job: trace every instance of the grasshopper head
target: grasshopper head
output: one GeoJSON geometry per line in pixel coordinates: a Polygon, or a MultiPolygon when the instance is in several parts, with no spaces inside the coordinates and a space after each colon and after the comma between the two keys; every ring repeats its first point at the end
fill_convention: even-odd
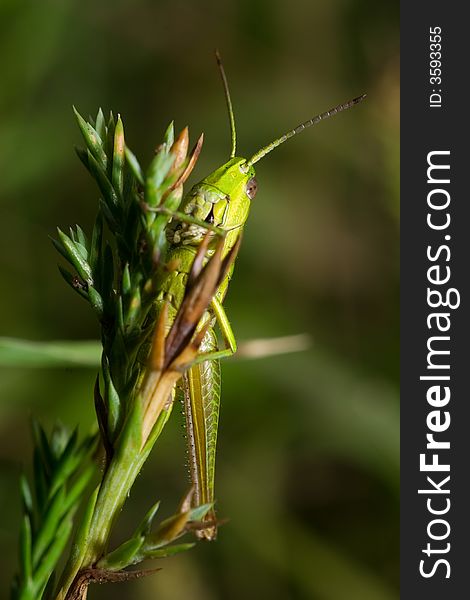
{"type": "Polygon", "coordinates": [[[235,242],[248,216],[252,199],[256,196],[257,188],[254,166],[248,166],[246,158],[234,157],[195,185],[183,200],[182,211],[201,223],[195,224],[180,223],[176,225],[173,241],[193,245],[199,244],[207,230],[205,223],[227,232],[226,245],[229,249],[235,242]]]}
{"type": "Polygon", "coordinates": [[[257,193],[257,184],[254,167],[246,165],[246,158],[234,157],[211,174],[202,181],[199,189],[207,191],[207,198],[213,202],[208,213],[204,218],[216,226],[228,231],[243,226],[249,213],[251,202],[257,193]]]}

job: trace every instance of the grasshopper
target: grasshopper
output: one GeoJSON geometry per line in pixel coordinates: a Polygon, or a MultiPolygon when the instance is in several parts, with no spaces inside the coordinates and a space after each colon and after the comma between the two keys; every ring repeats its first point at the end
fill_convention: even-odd
{"type": "MultiPolygon", "coordinates": [[[[177,265],[163,279],[158,302],[161,308],[163,300],[168,301],[169,310],[168,321],[172,321],[183,299],[186,281],[198,249],[208,235],[212,235],[212,243],[207,246],[206,261],[214,252],[214,243],[219,234],[223,240],[223,256],[227,255],[240,240],[245,223],[258,188],[254,165],[280,144],[308,128],[355,105],[365,98],[365,94],[333,108],[306,121],[260,149],[248,159],[236,156],[236,132],[234,114],[225,72],[218,53],[215,53],[222,80],[230,122],[231,140],[231,151],[229,160],[194,186],[182,201],[179,216],[175,216],[170,226],[168,255],[168,264],[177,265]]],[[[214,502],[215,461],[220,399],[220,359],[235,353],[237,348],[236,340],[223,305],[233,271],[233,262],[199,325],[199,330],[206,327],[198,361],[192,364],[184,376],[180,385],[183,399],[190,472],[194,493],[192,501],[194,506],[214,502]],[[217,324],[226,346],[220,349],[215,329],[217,324]]],[[[216,536],[216,513],[212,510],[206,515],[207,527],[196,531],[199,538],[213,540],[216,536]]]]}

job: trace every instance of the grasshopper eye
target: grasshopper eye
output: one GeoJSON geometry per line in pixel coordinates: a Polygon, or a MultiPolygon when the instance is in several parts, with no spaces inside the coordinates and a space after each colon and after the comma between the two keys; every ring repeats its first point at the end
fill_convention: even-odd
{"type": "Polygon", "coordinates": [[[246,185],[245,191],[249,199],[252,200],[256,195],[258,188],[258,186],[257,181],[255,177],[251,177],[253,178],[250,178],[246,185]]]}

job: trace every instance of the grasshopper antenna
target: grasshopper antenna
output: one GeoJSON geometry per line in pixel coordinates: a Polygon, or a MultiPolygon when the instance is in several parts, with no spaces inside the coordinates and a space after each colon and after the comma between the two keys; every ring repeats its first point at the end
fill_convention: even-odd
{"type": "Polygon", "coordinates": [[[247,171],[249,167],[257,162],[282,143],[306,129],[322,121],[354,106],[366,98],[366,94],[364,94],[347,102],[339,105],[327,111],[312,118],[286,133],[266,146],[262,148],[251,157],[244,166],[247,171]]]}
{"type": "Polygon", "coordinates": [[[215,54],[220,75],[222,80],[225,96],[230,123],[231,141],[231,151],[230,158],[234,158],[236,153],[236,131],[234,114],[232,105],[228,83],[227,79],[220,54],[217,48],[215,54]]]}

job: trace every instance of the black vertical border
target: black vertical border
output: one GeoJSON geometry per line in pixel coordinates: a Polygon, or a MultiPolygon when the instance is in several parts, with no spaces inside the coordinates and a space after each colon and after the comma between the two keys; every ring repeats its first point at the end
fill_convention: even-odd
{"type": "MultiPolygon", "coordinates": [[[[401,5],[401,382],[401,600],[470,599],[470,398],[468,381],[470,374],[470,289],[470,194],[469,189],[470,161],[470,118],[467,113],[467,92],[470,73],[470,22],[464,12],[465,2],[413,2],[402,0],[401,5]],[[426,509],[426,496],[417,493],[426,484],[426,475],[419,472],[419,455],[426,450],[426,415],[432,408],[425,402],[428,383],[418,380],[426,372],[427,340],[430,334],[425,319],[430,311],[426,303],[427,270],[430,265],[426,257],[426,245],[444,243],[444,232],[434,232],[426,226],[428,185],[426,180],[427,152],[447,149],[451,151],[450,160],[451,225],[447,233],[451,235],[450,285],[460,290],[461,304],[457,310],[450,310],[452,322],[450,331],[451,399],[448,408],[451,414],[451,428],[440,436],[452,443],[448,455],[451,465],[450,493],[451,509],[445,517],[452,527],[449,538],[439,543],[428,539],[426,528],[432,517],[426,509]],[[442,108],[429,108],[429,96],[432,87],[429,82],[429,28],[435,26],[442,28],[442,108]],[[450,542],[450,553],[433,556],[447,558],[451,567],[450,579],[445,578],[446,568],[438,568],[434,577],[426,579],[419,574],[419,561],[426,556],[421,552],[429,540],[436,548],[450,542]]],[[[436,473],[436,480],[442,479],[443,473],[436,473]]]]}

